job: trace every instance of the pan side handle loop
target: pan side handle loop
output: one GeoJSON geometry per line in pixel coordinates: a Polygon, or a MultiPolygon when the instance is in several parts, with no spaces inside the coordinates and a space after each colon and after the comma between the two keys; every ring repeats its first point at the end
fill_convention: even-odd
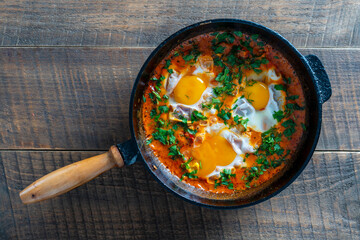
{"type": "Polygon", "coordinates": [[[331,97],[332,93],[330,81],[328,76],[322,63],[318,57],[314,55],[309,55],[305,56],[305,60],[306,59],[314,74],[314,78],[318,89],[318,92],[321,105],[322,104],[328,100],[331,97]]]}

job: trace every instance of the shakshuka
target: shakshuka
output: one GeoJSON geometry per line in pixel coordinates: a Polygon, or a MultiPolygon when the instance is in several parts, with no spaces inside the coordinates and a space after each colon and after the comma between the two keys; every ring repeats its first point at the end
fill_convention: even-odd
{"type": "Polygon", "coordinates": [[[261,36],[234,31],[235,32],[213,32],[194,37],[176,46],[160,63],[152,73],[142,99],[141,115],[146,141],[154,154],[167,169],[181,181],[201,189],[215,193],[232,193],[258,187],[279,173],[292,157],[306,129],[305,116],[305,100],[303,90],[293,68],[281,54],[270,45],[261,40],[261,36]]]}

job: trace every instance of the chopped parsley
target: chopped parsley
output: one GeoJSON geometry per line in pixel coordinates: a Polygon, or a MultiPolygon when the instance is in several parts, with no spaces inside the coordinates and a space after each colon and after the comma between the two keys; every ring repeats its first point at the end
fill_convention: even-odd
{"type": "Polygon", "coordinates": [[[191,121],[193,122],[201,120],[205,120],[208,118],[205,116],[200,112],[196,110],[194,110],[191,115],[191,121]]]}
{"type": "Polygon", "coordinates": [[[230,73],[230,69],[227,67],[225,67],[221,73],[219,73],[215,80],[223,84],[221,86],[213,88],[213,93],[214,91],[215,95],[219,96],[225,93],[225,94],[234,96],[235,86],[237,85],[232,82],[232,74],[230,73]]]}
{"type": "Polygon", "coordinates": [[[182,157],[180,158],[185,159],[184,155],[181,153],[179,147],[176,145],[174,145],[169,148],[169,152],[168,156],[172,156],[173,159],[176,159],[178,157],[182,157]]]}
{"type": "Polygon", "coordinates": [[[285,105],[285,108],[291,110],[289,109],[294,110],[304,110],[304,107],[299,106],[297,103],[289,103],[285,105]]]}
{"type": "Polygon", "coordinates": [[[194,135],[197,133],[197,130],[192,130],[194,129],[187,128],[186,130],[189,134],[194,135]]]}
{"type": "Polygon", "coordinates": [[[214,49],[214,53],[217,54],[223,53],[226,48],[227,47],[224,47],[220,45],[218,46],[214,49]]]}
{"type": "Polygon", "coordinates": [[[169,111],[169,107],[168,107],[164,105],[163,106],[159,106],[158,108],[161,114],[162,113],[168,113],[169,111]]]}
{"type": "Polygon", "coordinates": [[[166,62],[164,68],[167,69],[170,67],[171,63],[171,61],[170,60],[166,60],[166,62]]]}
{"type": "Polygon", "coordinates": [[[286,92],[286,87],[284,85],[278,84],[273,87],[277,90],[281,90],[286,92]]]}
{"type": "Polygon", "coordinates": [[[153,119],[157,117],[158,116],[156,108],[155,108],[150,111],[150,115],[151,119],[153,119]]]}
{"type": "Polygon", "coordinates": [[[291,84],[291,78],[289,77],[290,78],[285,78],[284,76],[284,82],[287,84],[291,84]]]}
{"type": "Polygon", "coordinates": [[[216,189],[218,186],[223,185],[228,187],[228,189],[233,189],[233,183],[231,182],[231,178],[236,176],[236,175],[231,173],[231,169],[225,169],[221,172],[220,173],[220,178],[216,180],[215,179],[215,183],[214,188],[216,189]]]}
{"type": "Polygon", "coordinates": [[[197,179],[198,177],[197,175],[196,177],[197,171],[198,170],[192,170],[194,171],[184,173],[181,177],[180,180],[181,181],[186,177],[188,177],[190,179],[197,179]]]}
{"type": "Polygon", "coordinates": [[[180,165],[182,169],[183,168],[185,170],[189,170],[190,169],[190,165],[188,164],[194,159],[190,158],[188,160],[180,165]]]}
{"type": "Polygon", "coordinates": [[[290,139],[293,134],[294,134],[296,130],[295,128],[296,124],[292,119],[289,119],[287,120],[281,124],[282,126],[286,128],[284,131],[284,136],[285,136],[290,139]]]}
{"type": "Polygon", "coordinates": [[[231,119],[232,115],[232,112],[231,114],[230,109],[226,108],[225,109],[221,109],[218,113],[217,116],[221,118],[223,120],[224,120],[225,125],[227,122],[227,120],[231,119]]]}
{"type": "Polygon", "coordinates": [[[171,129],[165,130],[167,129],[157,128],[157,131],[152,134],[152,135],[155,140],[159,140],[162,144],[166,145],[170,145],[175,143],[176,141],[176,139],[174,135],[174,131],[171,129]]]}
{"type": "Polygon", "coordinates": [[[287,95],[286,100],[295,100],[299,98],[299,96],[297,95],[291,95],[293,96],[288,96],[287,95]]]}
{"type": "Polygon", "coordinates": [[[203,108],[212,109],[213,107],[218,110],[221,108],[223,104],[220,99],[214,98],[212,98],[211,103],[205,104],[203,102],[202,107],[203,108]]]}
{"type": "Polygon", "coordinates": [[[254,69],[256,68],[253,69],[256,74],[259,74],[263,71],[260,69],[254,69]]]}
{"type": "Polygon", "coordinates": [[[223,32],[225,33],[218,33],[216,34],[214,39],[212,40],[212,44],[215,45],[216,45],[223,42],[228,43],[233,43],[235,39],[234,35],[232,33],[228,32],[223,32]]]}
{"type": "Polygon", "coordinates": [[[187,63],[194,64],[192,63],[196,62],[201,53],[198,49],[198,46],[194,44],[192,49],[188,54],[183,56],[184,61],[187,63]]]}
{"type": "Polygon", "coordinates": [[[274,119],[278,120],[276,121],[279,122],[284,118],[284,112],[281,110],[274,112],[273,115],[274,119]]]}
{"type": "Polygon", "coordinates": [[[190,60],[194,59],[194,55],[190,54],[183,57],[183,59],[187,62],[192,61],[190,60]]]}
{"type": "Polygon", "coordinates": [[[239,37],[243,37],[241,36],[243,35],[241,31],[234,31],[234,34],[239,37]]]}
{"type": "Polygon", "coordinates": [[[245,131],[247,130],[247,124],[249,121],[249,119],[248,118],[242,119],[244,118],[237,116],[239,115],[235,115],[234,117],[234,121],[237,125],[240,124],[244,127],[245,131]]]}
{"type": "Polygon", "coordinates": [[[158,101],[161,101],[161,97],[158,92],[154,91],[152,91],[152,93],[156,98],[158,101]]]}
{"type": "Polygon", "coordinates": [[[251,35],[251,39],[253,40],[257,40],[259,36],[258,34],[253,34],[255,35],[251,35]]]}
{"type": "Polygon", "coordinates": [[[290,152],[289,149],[284,156],[284,149],[280,147],[281,138],[282,134],[278,132],[276,128],[272,128],[262,134],[262,143],[255,153],[254,153],[257,158],[256,161],[256,165],[246,168],[245,175],[246,187],[250,189],[252,180],[257,179],[262,175],[270,168],[275,168],[283,163],[290,152]]]}

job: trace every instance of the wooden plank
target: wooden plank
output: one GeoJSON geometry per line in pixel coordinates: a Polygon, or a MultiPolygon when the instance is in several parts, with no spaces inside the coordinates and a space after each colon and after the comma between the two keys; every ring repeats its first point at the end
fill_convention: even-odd
{"type": "Polygon", "coordinates": [[[13,228],[16,226],[15,224],[13,212],[12,205],[10,198],[9,191],[7,186],[7,182],[4,169],[3,164],[1,157],[0,158],[0,211],[0,236],[5,239],[15,239],[16,237],[16,233],[14,232],[9,232],[5,230],[9,228],[13,228]]]}
{"type": "MultiPolygon", "coordinates": [[[[129,99],[133,83],[139,69],[152,49],[148,48],[109,48],[2,48],[0,52],[1,56],[0,63],[0,101],[2,105],[0,112],[0,149],[70,149],[105,150],[112,144],[126,140],[130,137],[128,118],[129,99]]],[[[302,54],[316,54],[321,58],[329,75],[332,84],[333,94],[330,100],[323,105],[323,118],[322,131],[317,150],[360,150],[360,97],[359,92],[360,84],[358,80],[360,60],[359,56],[360,50],[328,49],[301,49],[302,54]]]]}
{"type": "Polygon", "coordinates": [[[97,1],[89,3],[74,1],[24,1],[16,2],[9,0],[0,2],[0,46],[7,46],[132,46],[156,46],[171,34],[184,27],[199,21],[218,18],[238,18],[257,22],[278,31],[298,47],[351,47],[360,46],[360,2],[356,0],[335,1],[329,0],[295,0],[291,1],[283,0],[272,2],[266,0],[256,1],[226,1],[222,0],[214,1],[205,0],[191,1],[166,1],[162,0],[150,1],[137,0],[123,1],[97,1]]]}
{"type": "Polygon", "coordinates": [[[300,51],[305,55],[308,54],[315,54],[321,59],[329,76],[332,88],[332,95],[329,101],[323,104],[322,130],[317,150],[337,150],[360,150],[360,89],[359,72],[358,67],[360,63],[359,51],[346,50],[342,49],[325,50],[315,49],[304,49],[300,51]]]}
{"type": "Polygon", "coordinates": [[[203,208],[187,203],[175,197],[162,188],[150,175],[141,163],[121,169],[113,169],[85,185],[55,199],[31,205],[23,205],[18,196],[20,190],[44,174],[64,165],[100,153],[98,152],[73,152],[59,151],[51,152],[1,151],[0,155],[6,178],[9,201],[2,202],[0,214],[7,217],[6,225],[1,218],[0,231],[3,235],[21,239],[187,239],[221,238],[230,239],[358,239],[360,235],[360,153],[338,152],[316,152],[312,160],[297,180],[280,194],[265,202],[248,208],[228,211],[203,208]],[[12,209],[13,215],[9,214],[7,209],[12,209]]]}
{"type": "Polygon", "coordinates": [[[134,80],[141,63],[145,57],[143,51],[124,49],[119,50],[79,49],[50,49],[46,48],[36,49],[2,49],[1,70],[1,101],[3,105],[1,112],[1,145],[5,148],[21,148],[25,147],[36,148],[62,148],[69,145],[71,149],[103,149],[115,143],[128,139],[130,135],[128,121],[129,98],[134,80]],[[127,61],[134,58],[135,64],[127,61]]]}

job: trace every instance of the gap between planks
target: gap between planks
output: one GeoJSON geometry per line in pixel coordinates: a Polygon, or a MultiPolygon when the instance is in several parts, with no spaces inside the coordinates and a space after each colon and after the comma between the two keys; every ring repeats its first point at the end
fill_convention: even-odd
{"type": "MultiPolygon", "coordinates": [[[[78,45],[78,46],[55,45],[41,46],[14,46],[8,45],[10,46],[0,46],[0,49],[5,49],[9,48],[14,49],[22,49],[47,48],[72,48],[87,49],[85,48],[94,49],[154,49],[159,46],[158,45],[154,46],[119,46],[105,46],[107,45],[99,46],[95,46],[91,45],[85,46],[78,45]]],[[[298,50],[349,50],[360,50],[360,47],[299,47],[293,46],[298,50]]]]}

